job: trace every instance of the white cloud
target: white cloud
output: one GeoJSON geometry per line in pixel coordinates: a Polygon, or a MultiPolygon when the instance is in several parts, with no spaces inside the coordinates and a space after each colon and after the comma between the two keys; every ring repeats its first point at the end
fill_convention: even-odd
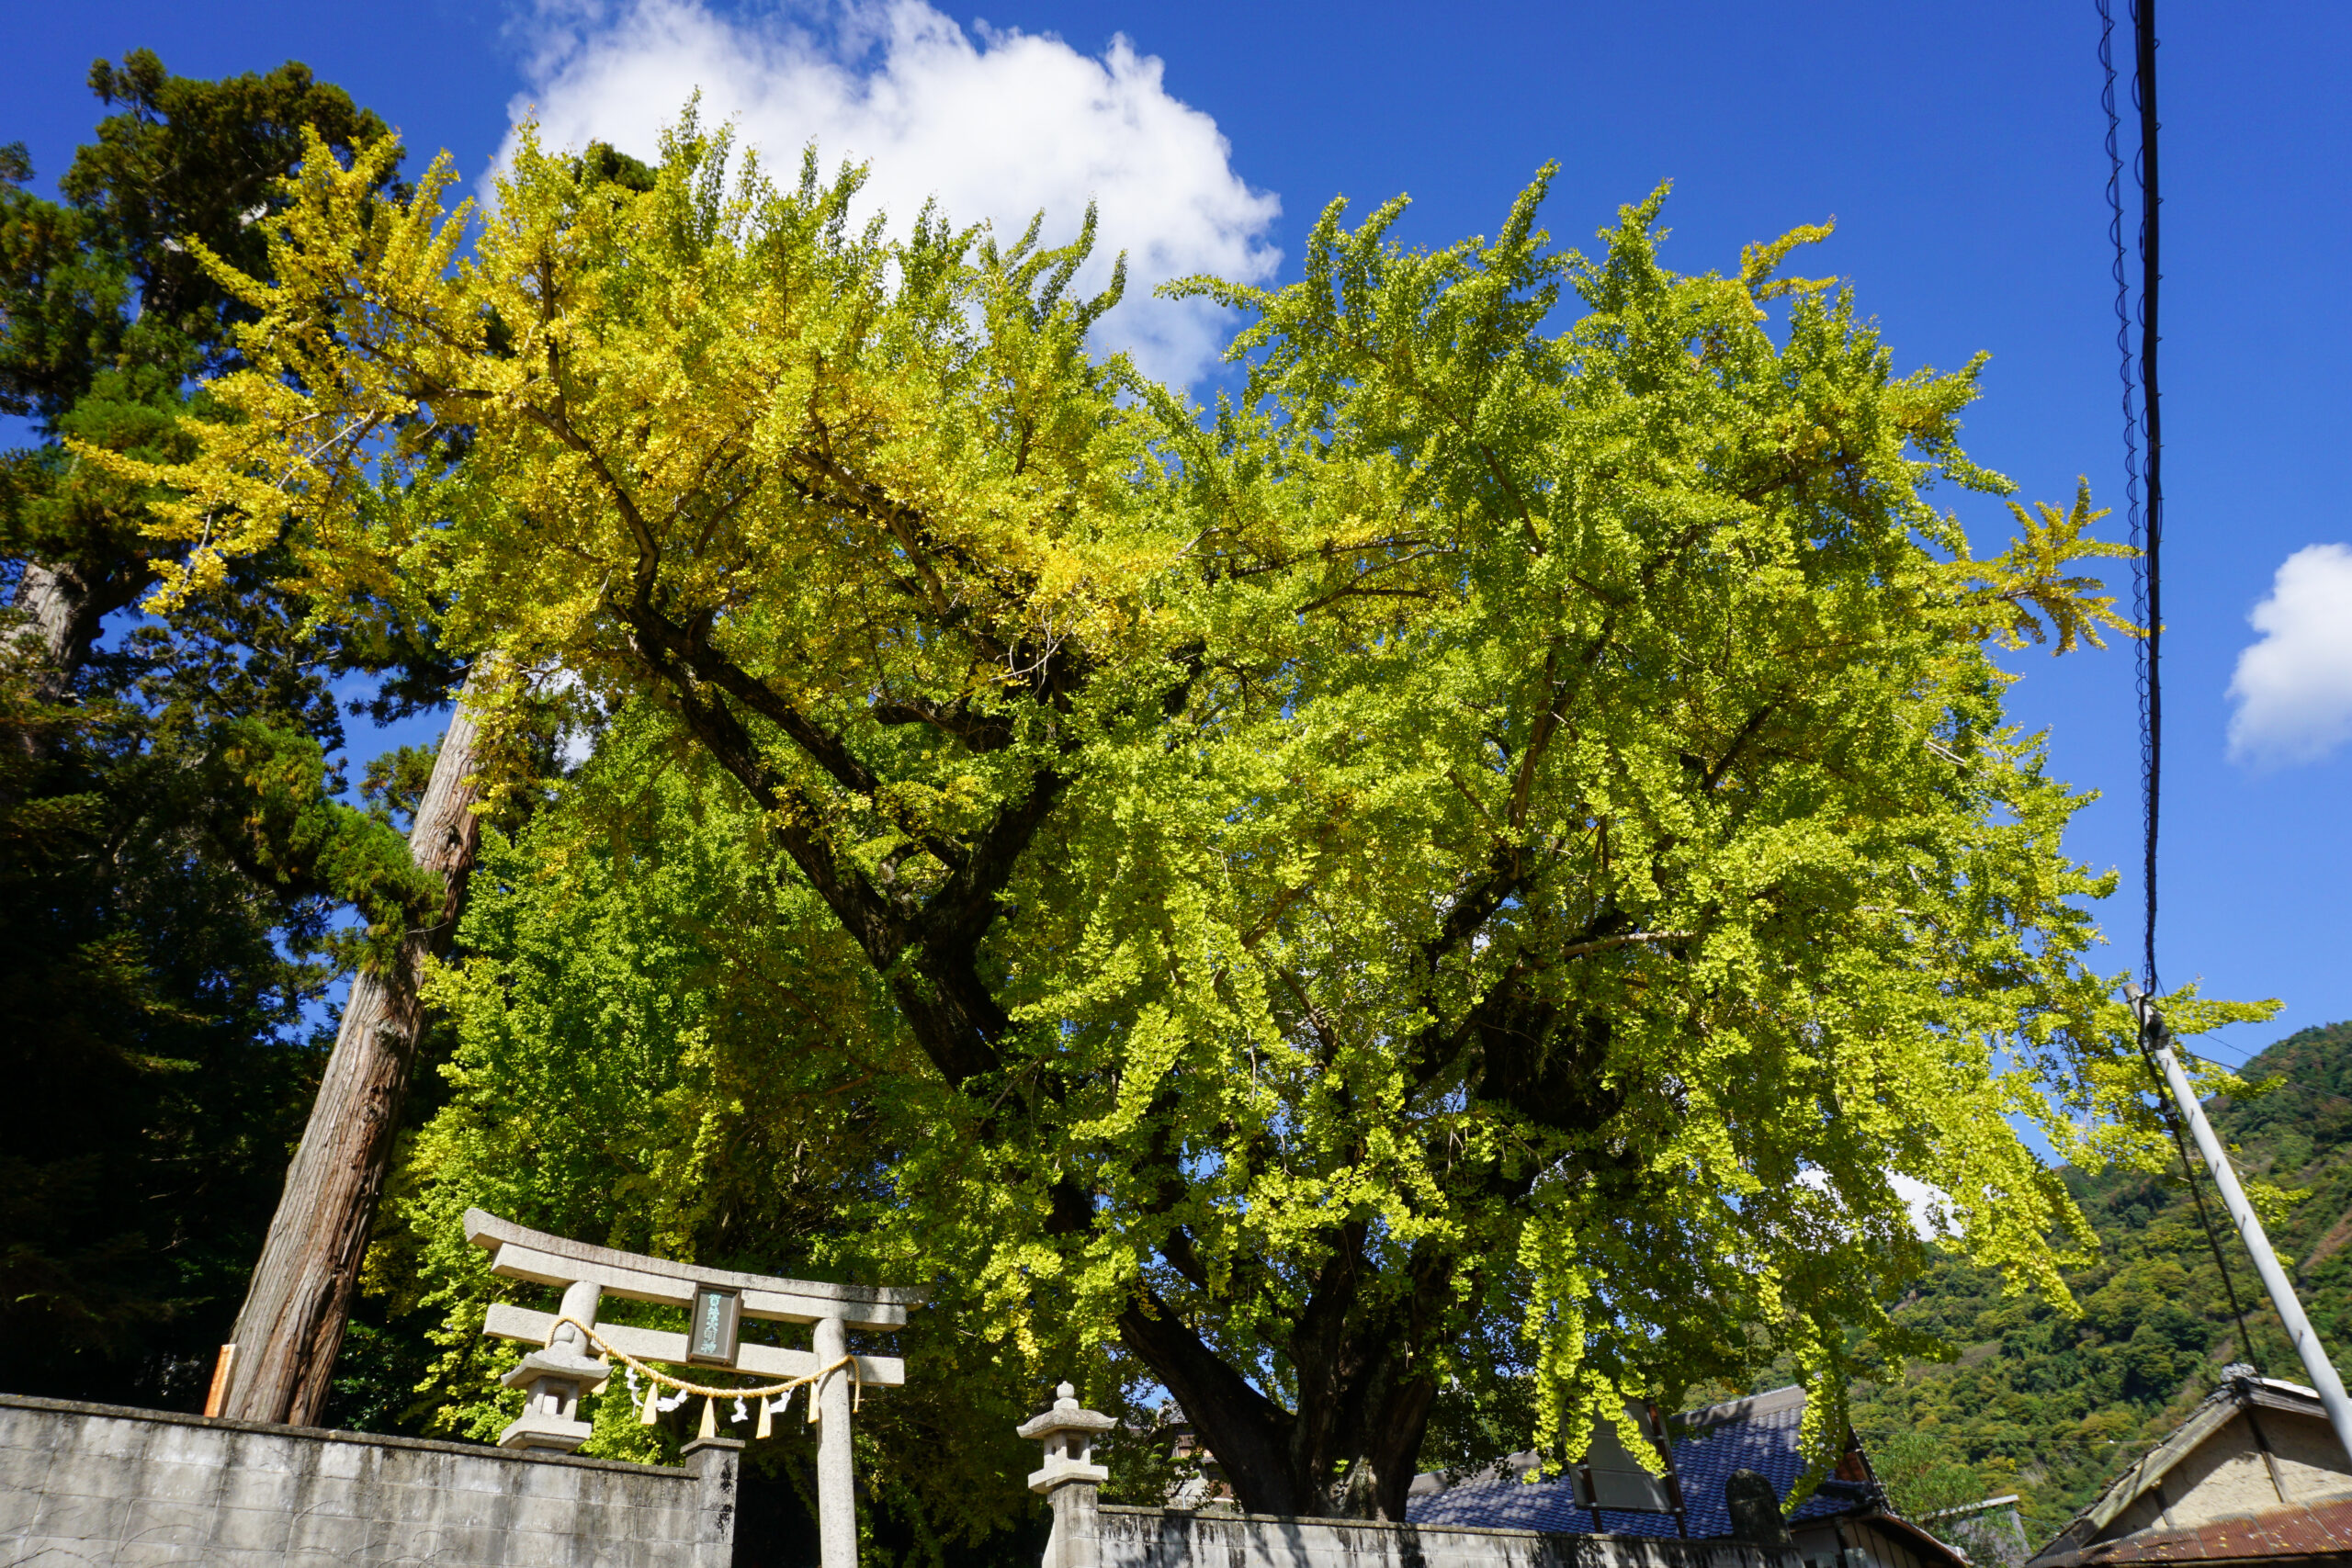
{"type": "Polygon", "coordinates": [[[1280,257],[1265,240],[1280,202],[1250,187],[1230,168],[1230,148],[1211,118],[1168,94],[1160,62],[1118,37],[1100,57],[1087,57],[1057,38],[976,27],[977,38],[922,0],[809,0],[740,20],[717,15],[699,0],[625,0],[617,6],[555,3],[536,13],[527,76],[534,87],[510,107],[516,120],[536,111],[547,146],[575,149],[597,139],[650,160],[659,135],[699,88],[706,124],[732,120],[780,180],[796,177],[803,147],[813,139],[828,172],[846,158],[872,164],[865,200],[902,226],[933,196],[953,222],[989,221],[1008,243],[1042,209],[1047,244],[1074,237],[1090,197],[1101,212],[1097,255],[1080,282],[1101,288],[1119,250],[1129,254],[1125,301],[1097,327],[1098,346],[1129,349],[1147,374],[1188,384],[1211,368],[1231,329],[1230,316],[1204,303],[1153,300],[1156,284],[1198,271],[1256,283],[1270,278],[1280,257]]]}
{"type": "MultiPolygon", "coordinates": [[[[1889,1168],[1883,1173],[1895,1196],[1905,1203],[1915,1233],[1924,1242],[1957,1234],[1957,1226],[1949,1214],[1950,1196],[1944,1190],[1889,1168]]],[[[1816,1167],[1807,1167],[1796,1177],[1799,1183],[1837,1198],[1828,1172],[1816,1167]]]]}
{"type": "Polygon", "coordinates": [[[1892,1169],[1886,1172],[1890,1185],[1908,1208],[1915,1231],[1922,1240],[1932,1240],[1940,1235],[1956,1234],[1956,1227],[1949,1217],[1950,1194],[1934,1186],[1892,1169]]]}
{"type": "Polygon", "coordinates": [[[2238,704],[2228,727],[2229,753],[2233,760],[2267,767],[2316,761],[2352,737],[2352,547],[2334,544],[2310,546],[2290,556],[2278,570],[2270,595],[2256,606],[2248,619],[2262,637],[2241,653],[2228,694],[2238,704]]]}

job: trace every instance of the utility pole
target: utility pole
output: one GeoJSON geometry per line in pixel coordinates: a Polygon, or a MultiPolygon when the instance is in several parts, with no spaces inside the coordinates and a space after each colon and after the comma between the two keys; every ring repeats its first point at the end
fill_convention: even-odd
{"type": "Polygon", "coordinates": [[[2173,1050],[2169,1032],[2154,1003],[2134,985],[2124,988],[2140,1022],[2143,1040],[2160,1068],[2245,1246],[2347,1457],[2352,1459],[2352,1401],[2303,1311],[2290,1281],[2267,1242],[2267,1235],[2238,1182],[2223,1147],[2206,1118],[2190,1082],[2173,1050]]]}

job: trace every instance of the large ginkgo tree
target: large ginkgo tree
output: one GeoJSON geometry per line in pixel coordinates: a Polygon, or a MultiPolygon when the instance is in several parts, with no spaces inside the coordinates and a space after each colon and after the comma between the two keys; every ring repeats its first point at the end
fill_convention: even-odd
{"type": "Polygon", "coordinates": [[[657,728],[757,814],[763,854],[817,902],[871,984],[838,1073],[898,1129],[862,1257],[1038,1357],[1114,1338],[1174,1395],[1253,1511],[1399,1516],[1435,1402],[1453,1389],[1526,1390],[1530,1442],[1574,1454],[1595,1419],[1785,1357],[1816,1384],[1809,1440],[1829,1454],[1849,1367],[1924,1255],[1897,1178],[1934,1186],[1954,1245],[2046,1291],[2086,1231],[2058,1179],[2018,1140],[2022,1122],[2084,1159],[2151,1148],[2127,1017],[2085,961],[2103,879],[2066,858],[2060,833],[2081,803],[2004,716],[1999,648],[2097,639],[2109,603],[2075,569],[2090,509],[2025,511],[2008,553],[1980,562],[1928,487],[2009,491],[1955,445],[1977,371],[1903,373],[1843,290],[1777,276],[1800,231],[1722,275],[1678,276],[1657,259],[1660,197],[1627,209],[1589,259],[1536,229],[1540,178],[1493,238],[1423,254],[1394,242],[1395,204],[1351,230],[1336,204],[1312,231],[1300,282],[1274,292],[1196,282],[1239,311],[1240,395],[1203,411],[1086,344],[1108,299],[1069,292],[1086,246],[1003,245],[923,215],[900,240],[850,220],[856,174],[772,186],[687,121],[643,193],[525,142],[487,212],[445,209],[446,167],[401,206],[373,196],[390,147],[306,164],[271,242],[272,285],[234,281],[259,314],[194,461],[139,477],[175,487],[186,591],[242,552],[289,547],[320,602],[412,603],[506,686],[481,699],[488,726],[533,682],[657,728]],[[406,454],[455,446],[456,470],[410,484],[406,454]]]}

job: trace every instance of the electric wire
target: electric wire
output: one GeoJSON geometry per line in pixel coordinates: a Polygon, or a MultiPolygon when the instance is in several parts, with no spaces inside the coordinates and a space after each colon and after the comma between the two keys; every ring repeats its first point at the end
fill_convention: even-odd
{"type": "MultiPolygon", "coordinates": [[[[2142,492],[2140,385],[2132,340],[2134,321],[2128,275],[2122,195],[2123,164],[2112,36],[2116,27],[2110,0],[2095,0],[2100,22],[2098,57],[2103,75],[2101,104],[2107,121],[2104,141],[2110,170],[2106,183],[2124,447],[2126,506],[2130,542],[2134,549],[2132,574],[2133,620],[2143,627],[2151,625],[2146,528],[2142,492]]],[[[2156,890],[2154,869],[2156,754],[2154,746],[2151,644],[2145,637],[2132,639],[2140,726],[2143,850],[2143,982],[2151,994],[2158,992],[2154,963],[2156,890]]],[[[2146,199],[2143,171],[2135,152],[2134,177],[2143,206],[2146,199]]],[[[2135,81],[2134,104],[2141,96],[2135,81]]]]}
{"type": "Polygon", "coordinates": [[[2139,1040],[2144,1064],[2159,1085],[2158,1102],[2180,1156],[2185,1178],[2204,1235],[2225,1289],[2243,1359],[2256,1369],[2257,1375],[2267,1376],[2267,1369],[2251,1340],[2245,1312],[2199,1182],[2182,1121],[2164,1088],[2162,1073],[2150,1043],[2151,1029],[2146,1020],[2155,1017],[2153,1001],[2143,1015],[2139,1040]]]}
{"type": "Polygon", "coordinates": [[[2125,437],[2127,512],[2133,546],[2133,616],[2145,634],[2135,641],[2135,671],[2141,725],[2144,984],[2150,1001],[2142,1017],[2138,1044],[2155,1090],[2157,1111],[2175,1141],[2195,1209],[2224,1287],[2242,1352],[2260,1374],[2263,1365],[2254,1349],[2244,1310],[2199,1179],[2180,1114],[2172,1101],[2150,1039],[2154,997],[2160,994],[2156,959],[2162,747],[2161,654],[2162,436],[2158,368],[2160,270],[2160,192],[2157,137],[2155,0],[2132,0],[2129,11],[2133,29],[2132,103],[2137,111],[2139,134],[2133,166],[2141,209],[2138,241],[2142,265],[2136,377],[2122,214],[2122,172],[2111,0],[2095,0],[2101,25],[2098,47],[2109,176],[2107,186],[2125,437]]]}
{"type": "MultiPolygon", "coordinates": [[[[2121,184],[2123,166],[2120,145],[2120,124],[2116,94],[2117,76],[2112,50],[2114,24],[2110,0],[2095,0],[2101,25],[2098,53],[2104,76],[2100,101],[2106,117],[2105,148],[2110,167],[2105,191],[2108,200],[2123,441],[2126,503],[2130,542],[2136,553],[2144,547],[2140,462],[2140,418],[2132,332],[2133,323],[2126,264],[2121,184]]],[[[2133,644],[2142,748],[2143,830],[2147,826],[2146,782],[2152,759],[2147,747],[2149,672],[2145,641],[2135,637],[2133,644]]],[[[2132,573],[2133,617],[2135,625],[2147,625],[2146,591],[2139,555],[2135,554],[2132,573]]],[[[2143,915],[2144,931],[2154,932],[2153,881],[2143,865],[2143,884],[2149,894],[2143,915]]],[[[2153,970],[2153,938],[2147,945],[2153,970]]],[[[2154,974],[2146,977],[2153,993],[2154,974]]]]}
{"type": "Polygon", "coordinates": [[[2156,959],[2158,841],[2160,819],[2163,725],[2161,674],[2161,554],[2164,527],[2161,405],[2159,379],[2160,221],[2162,202],[2159,179],[2154,0],[2132,0],[2135,48],[2133,99],[2140,115],[2139,182],[2142,195],[2140,333],[2141,403],[2145,440],[2145,510],[2143,555],[2137,558],[2144,592],[2143,785],[2145,914],[2143,927],[2145,982],[2150,996],[2160,994],[2156,959]]]}

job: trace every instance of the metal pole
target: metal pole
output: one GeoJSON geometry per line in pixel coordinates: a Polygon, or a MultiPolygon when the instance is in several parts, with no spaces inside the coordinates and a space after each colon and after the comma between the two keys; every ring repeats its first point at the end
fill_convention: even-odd
{"type": "Polygon", "coordinates": [[[2269,1246],[2262,1227],[2235,1177],[2226,1153],[2206,1118],[2190,1082],[2171,1048],[2169,1033],[2153,1003],[2133,986],[2125,989],[2139,1017],[2175,1100],[2187,1121],[2215,1183],[2348,1459],[2352,1457],[2352,1402],[2303,1311],[2291,1284],[2269,1246]]]}
{"type": "MultiPolygon", "coordinates": [[[[822,1375],[813,1394],[820,1426],[817,1468],[821,1568],[857,1568],[857,1536],[850,1429],[852,1390],[849,1371],[843,1367],[822,1375]]],[[[846,1354],[846,1330],[842,1319],[829,1316],[815,1323],[812,1348],[820,1366],[836,1362],[846,1354]]]]}

